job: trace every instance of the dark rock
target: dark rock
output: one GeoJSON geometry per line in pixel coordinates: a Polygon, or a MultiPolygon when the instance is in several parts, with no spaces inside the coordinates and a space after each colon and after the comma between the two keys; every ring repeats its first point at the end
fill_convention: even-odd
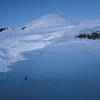
{"type": "Polygon", "coordinates": [[[75,35],[75,38],[86,39],[92,39],[93,40],[100,39],[100,31],[95,31],[97,32],[94,32],[90,34],[85,34],[87,33],[77,35],[76,37],[75,35]]]}
{"type": "Polygon", "coordinates": [[[5,31],[3,30],[8,30],[8,28],[0,28],[0,32],[5,31]]]}

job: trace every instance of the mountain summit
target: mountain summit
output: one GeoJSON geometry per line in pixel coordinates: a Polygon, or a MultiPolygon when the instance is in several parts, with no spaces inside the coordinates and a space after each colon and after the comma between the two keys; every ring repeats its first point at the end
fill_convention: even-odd
{"type": "Polygon", "coordinates": [[[72,21],[61,16],[57,14],[47,14],[49,15],[42,16],[40,19],[34,20],[28,24],[26,26],[26,30],[36,30],[34,29],[38,30],[37,29],[42,31],[45,30],[49,30],[47,29],[52,30],[55,28],[55,29],[63,27],[66,27],[74,25],[74,21],[73,23],[72,21]]]}

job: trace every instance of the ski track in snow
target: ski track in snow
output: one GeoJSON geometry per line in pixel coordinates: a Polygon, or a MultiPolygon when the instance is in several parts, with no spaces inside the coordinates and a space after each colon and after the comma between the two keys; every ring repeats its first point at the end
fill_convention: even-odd
{"type": "MultiPolygon", "coordinates": [[[[48,45],[53,44],[61,45],[66,44],[72,46],[72,49],[74,49],[74,44],[78,50],[79,49],[81,53],[87,52],[87,55],[91,55],[91,53],[90,52],[86,50],[81,47],[81,44],[85,44],[85,47],[87,44],[90,48],[92,45],[93,44],[89,42],[91,41],[82,41],[73,39],[75,35],[81,32],[91,32],[91,31],[99,29],[100,25],[98,22],[99,21],[88,21],[84,22],[80,23],[82,24],[76,25],[69,20],[65,20],[67,19],[60,17],[62,16],[54,15],[47,15],[37,20],[33,21],[25,26],[28,27],[23,31],[17,30],[19,29],[13,30],[2,32],[0,34],[0,72],[5,72],[11,70],[8,66],[9,66],[13,63],[17,62],[18,61],[25,60],[24,56],[21,54],[24,52],[26,52],[43,48],[48,45]],[[76,45],[75,44],[77,44],[77,47],[76,45]]],[[[98,47],[98,42],[97,40],[97,45],[94,45],[98,47]]],[[[94,43],[93,40],[92,42],[94,43]]],[[[74,50],[73,51],[74,53],[74,50]]]]}

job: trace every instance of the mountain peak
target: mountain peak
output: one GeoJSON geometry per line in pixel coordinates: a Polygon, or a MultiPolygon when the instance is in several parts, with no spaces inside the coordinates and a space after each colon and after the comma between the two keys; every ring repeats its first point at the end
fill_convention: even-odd
{"type": "Polygon", "coordinates": [[[65,27],[70,26],[75,24],[70,20],[61,16],[57,14],[49,14],[44,16],[43,16],[40,18],[36,20],[34,20],[28,24],[27,25],[26,27],[28,27],[25,29],[29,30],[33,30],[37,28],[39,29],[43,28],[47,29],[48,27],[48,29],[53,28],[65,27]]]}
{"type": "Polygon", "coordinates": [[[61,18],[63,17],[58,14],[48,14],[41,17],[42,18],[61,18]]]}

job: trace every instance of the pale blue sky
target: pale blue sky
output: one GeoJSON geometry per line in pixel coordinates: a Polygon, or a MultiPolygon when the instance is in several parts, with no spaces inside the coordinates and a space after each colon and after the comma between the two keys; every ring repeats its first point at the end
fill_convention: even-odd
{"type": "Polygon", "coordinates": [[[51,13],[56,13],[61,15],[65,17],[67,17],[75,21],[79,21],[89,19],[100,19],[100,0],[0,0],[0,27],[15,27],[22,26],[28,22],[30,22],[30,21],[38,18],[44,15],[51,13]]]}

